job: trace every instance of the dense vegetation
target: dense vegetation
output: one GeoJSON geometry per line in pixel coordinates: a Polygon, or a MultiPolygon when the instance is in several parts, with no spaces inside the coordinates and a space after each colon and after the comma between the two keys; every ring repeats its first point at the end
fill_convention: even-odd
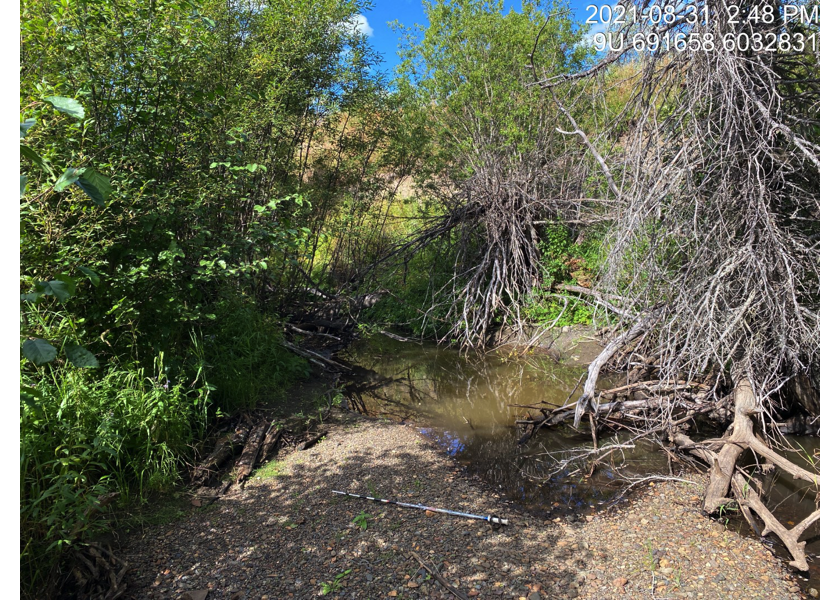
{"type": "Polygon", "coordinates": [[[25,359],[21,365],[21,570],[26,582],[97,521],[95,508],[104,493],[117,489],[123,498],[172,485],[212,417],[281,396],[289,382],[307,374],[308,365],[282,347],[284,306],[302,279],[325,264],[322,247],[329,244],[337,256],[341,231],[354,228],[353,218],[384,189],[369,172],[380,168],[370,157],[387,134],[392,106],[380,77],[369,68],[378,60],[350,18],[365,7],[353,2],[259,4],[191,1],[59,2],[34,0],[21,5],[21,334],[25,359]]]}
{"type": "MultiPolygon", "coordinates": [[[[653,52],[646,62],[621,54],[599,64],[563,2],[523,2],[519,12],[505,11],[503,2],[452,0],[425,3],[429,26],[404,33],[403,62],[393,82],[378,71],[379,60],[354,20],[370,3],[356,0],[281,1],[169,0],[25,0],[21,5],[20,65],[21,573],[27,595],[40,596],[59,584],[61,551],[84,539],[101,521],[98,506],[113,492],[122,504],[176,484],[214,418],[283,398],[284,389],[310,372],[307,362],[286,349],[285,319],[326,299],[346,307],[354,296],[375,292],[380,301],[360,319],[479,349],[498,326],[589,324],[597,312],[614,322],[683,296],[674,292],[691,274],[708,271],[691,289],[707,288],[722,260],[708,250],[724,229],[735,250],[784,231],[754,270],[746,258],[727,272],[720,309],[737,324],[711,339],[705,355],[678,356],[677,346],[697,337],[678,308],[662,333],[673,374],[716,367],[724,385],[732,385],[732,363],[749,348],[769,357],[785,343],[770,383],[809,369],[819,338],[805,335],[818,317],[818,195],[811,156],[818,154],[819,130],[809,113],[816,59],[768,65],[790,81],[767,122],[757,104],[744,119],[758,125],[733,160],[715,162],[718,188],[701,175],[708,139],[695,139],[685,154],[674,141],[692,128],[718,128],[717,142],[746,137],[710,94],[739,88],[739,66],[684,64],[653,52]],[[758,188],[777,167],[782,175],[748,212],[738,212],[739,180],[758,188]],[[783,301],[760,304],[738,273],[759,272],[768,292],[784,288],[783,301]],[[780,329],[762,329],[760,305],[791,320],[793,336],[778,342],[780,329]],[[759,142],[776,123],[793,119],[795,132],[770,147],[759,142]],[[686,105],[681,68],[718,74],[717,80],[699,78],[686,105]],[[608,292],[625,300],[618,309],[585,292],[604,281],[608,292]],[[685,175],[664,189],[656,174],[678,166],[685,175]],[[652,166],[640,158],[667,141],[671,150],[652,166]],[[767,216],[758,229],[749,227],[764,206],[767,216]],[[711,211],[735,218],[729,230],[711,211]],[[596,83],[574,76],[590,68],[596,83]],[[785,266],[795,275],[779,288],[785,266]],[[761,328],[760,345],[747,339],[761,328]]],[[[743,76],[752,81],[773,76],[758,67],[743,76]]]]}

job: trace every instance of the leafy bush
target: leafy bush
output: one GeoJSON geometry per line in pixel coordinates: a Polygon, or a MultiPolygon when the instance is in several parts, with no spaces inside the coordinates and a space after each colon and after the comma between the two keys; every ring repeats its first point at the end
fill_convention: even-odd
{"type": "Polygon", "coordinates": [[[588,324],[592,322],[593,314],[593,308],[582,301],[569,295],[557,295],[549,296],[541,293],[525,305],[523,311],[529,321],[542,325],[553,324],[558,327],[580,324],[588,324]]]}
{"type": "Polygon", "coordinates": [[[32,397],[21,403],[20,429],[21,439],[20,481],[21,525],[21,565],[23,581],[35,581],[34,573],[53,567],[60,551],[96,525],[98,498],[116,489],[125,500],[131,492],[162,489],[177,479],[190,443],[201,436],[205,430],[209,402],[207,388],[195,388],[180,381],[169,381],[163,371],[163,358],[161,354],[152,377],[148,377],[142,368],[110,368],[103,376],[92,376],[89,371],[69,367],[45,366],[39,378],[23,372],[22,381],[32,392],[32,397]]]}
{"type": "Polygon", "coordinates": [[[604,256],[601,240],[603,232],[597,230],[588,232],[585,238],[578,242],[572,240],[571,232],[565,225],[559,223],[546,227],[544,235],[539,244],[541,254],[543,273],[543,286],[525,303],[524,313],[529,320],[543,325],[553,323],[557,326],[591,323],[594,313],[593,307],[576,295],[561,291],[553,292],[552,287],[556,284],[567,284],[590,288],[593,283],[604,256]]]}
{"type": "Polygon", "coordinates": [[[446,317],[450,307],[450,301],[442,301],[434,295],[452,276],[452,258],[440,247],[444,244],[437,243],[421,251],[411,261],[381,277],[376,284],[392,292],[380,299],[374,306],[363,313],[362,317],[366,323],[395,327],[420,337],[431,336],[440,337],[452,328],[452,321],[446,317]]]}
{"type": "Polygon", "coordinates": [[[290,383],[308,375],[308,362],[283,348],[284,336],[275,319],[262,313],[256,307],[254,301],[246,296],[228,293],[212,307],[214,319],[205,329],[200,341],[204,375],[214,390],[212,396],[215,405],[225,411],[255,406],[258,401],[280,398],[290,383]]]}
{"type": "Polygon", "coordinates": [[[544,272],[544,286],[549,287],[555,283],[563,283],[591,287],[598,269],[604,260],[604,252],[601,244],[603,232],[590,230],[584,239],[579,242],[572,240],[571,231],[564,225],[559,223],[546,227],[544,237],[540,241],[539,245],[544,272]]]}

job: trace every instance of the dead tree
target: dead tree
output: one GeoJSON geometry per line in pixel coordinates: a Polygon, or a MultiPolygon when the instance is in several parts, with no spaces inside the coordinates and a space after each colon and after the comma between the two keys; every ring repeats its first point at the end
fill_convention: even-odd
{"type": "Polygon", "coordinates": [[[537,170],[534,165],[558,160],[551,155],[556,151],[547,139],[536,148],[531,156],[519,157],[496,156],[489,150],[476,160],[475,175],[454,184],[456,188],[450,195],[438,190],[439,199],[446,207],[444,215],[430,220],[397,250],[402,256],[413,254],[433,243],[454,241],[450,247],[452,275],[448,282],[433,290],[435,303],[448,305],[446,320],[454,324],[446,336],[468,346],[483,347],[495,320],[500,316],[502,324],[522,325],[518,306],[542,280],[538,243],[538,221],[568,211],[575,201],[564,199],[577,196],[554,170],[537,170]]]}
{"type": "MultiPolygon", "coordinates": [[[[578,141],[598,165],[606,197],[617,207],[608,240],[608,261],[595,287],[599,293],[623,296],[635,313],[589,372],[596,379],[599,364],[629,342],[652,307],[661,307],[657,319],[636,343],[637,351],[657,354],[658,378],[663,381],[696,380],[712,384],[708,403],[728,395],[736,399],[748,385],[752,402],[747,410],[765,431],[789,407],[781,389],[796,378],[817,379],[819,370],[819,26],[783,18],[780,4],[763,0],[701,0],[690,3],[671,3],[673,17],[656,21],[643,17],[613,28],[613,39],[624,39],[624,44],[588,70],[574,75],[556,75],[534,61],[535,83],[549,94],[566,123],[557,130],[578,141]],[[779,50],[763,42],[782,36],[804,42],[779,50]],[[610,113],[602,99],[610,94],[624,94],[620,108],[610,113]],[[592,101],[593,118],[585,123],[577,119],[581,103],[592,101]],[[701,40],[698,48],[680,47],[678,40],[701,40]],[[732,5],[741,11],[733,19],[732,5]]],[[[733,464],[745,444],[761,454],[767,446],[758,447],[743,419],[738,433],[716,459],[706,509],[720,502],[738,476],[733,464]]],[[[625,0],[619,3],[628,13],[647,14],[650,0],[625,0]]],[[[765,519],[765,526],[779,534],[794,554],[797,568],[808,568],[787,535],[765,519]]],[[[735,498],[764,518],[757,495],[748,491],[735,498]]],[[[579,404],[577,418],[596,407],[589,392],[579,404]]],[[[663,409],[650,429],[666,424],[672,415],[663,409]]]]}
{"type": "MultiPolygon", "coordinates": [[[[524,323],[519,309],[543,279],[539,248],[541,226],[556,219],[581,220],[582,184],[588,174],[575,168],[584,153],[555,132],[557,118],[551,105],[537,89],[528,88],[527,52],[516,40],[540,28],[541,11],[554,3],[535,3],[524,14],[507,14],[496,4],[447,2],[429,5],[430,27],[406,49],[405,69],[415,84],[412,90],[415,120],[422,120],[422,136],[435,140],[426,150],[413,181],[434,206],[414,233],[395,248],[393,254],[407,261],[423,249],[434,249],[436,262],[430,273],[426,315],[435,314],[446,326],[443,337],[477,349],[486,345],[492,329],[508,325],[518,329],[524,323]]],[[[565,9],[546,29],[536,53],[562,68],[574,68],[584,53],[578,49],[568,50],[580,40],[565,9]]]]}

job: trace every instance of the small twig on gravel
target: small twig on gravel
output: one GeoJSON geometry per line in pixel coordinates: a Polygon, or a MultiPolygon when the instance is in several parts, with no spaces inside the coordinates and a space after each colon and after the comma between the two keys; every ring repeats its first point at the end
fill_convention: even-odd
{"type": "Polygon", "coordinates": [[[412,551],[410,553],[419,563],[428,572],[445,588],[456,597],[462,600],[469,600],[461,593],[455,588],[450,585],[440,574],[434,566],[435,565],[429,566],[420,558],[416,552],[412,551]]]}

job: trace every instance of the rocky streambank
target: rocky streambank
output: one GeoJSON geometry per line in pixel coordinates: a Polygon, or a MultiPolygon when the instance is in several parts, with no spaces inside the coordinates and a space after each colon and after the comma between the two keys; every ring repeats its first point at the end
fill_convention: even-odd
{"type": "Polygon", "coordinates": [[[761,542],[743,537],[700,514],[701,477],[689,482],[657,482],[637,492],[626,506],[593,516],[543,521],[519,511],[462,474],[461,468],[409,425],[368,418],[351,412],[337,411],[323,427],[329,433],[317,446],[301,451],[288,449],[252,476],[243,489],[231,491],[210,506],[190,506],[187,516],[176,522],[137,530],[122,538],[120,552],[130,566],[128,598],[211,600],[224,598],[248,600],[329,596],[339,598],[576,598],[599,599],[674,598],[801,598],[800,590],[782,563],[761,542]],[[493,527],[489,523],[337,496],[332,489],[479,514],[493,514],[509,518],[510,526],[493,527]]]}

